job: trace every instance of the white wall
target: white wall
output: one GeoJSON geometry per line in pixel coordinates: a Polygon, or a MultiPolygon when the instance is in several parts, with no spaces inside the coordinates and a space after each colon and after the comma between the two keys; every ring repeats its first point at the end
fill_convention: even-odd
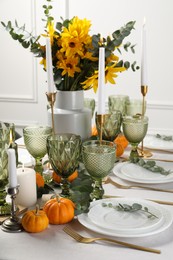
{"type": "MultiPolygon", "coordinates": [[[[130,41],[136,44],[136,54],[129,56],[140,64],[141,46],[141,30],[144,16],[146,17],[147,27],[147,47],[149,90],[146,97],[147,101],[147,113],[150,119],[149,132],[169,133],[173,133],[173,122],[172,118],[173,110],[173,86],[172,67],[173,53],[172,46],[173,38],[172,33],[173,17],[171,11],[173,8],[173,1],[169,0],[165,1],[161,0],[125,0],[121,1],[115,0],[85,0],[55,0],[54,14],[57,22],[60,17],[69,15],[70,19],[74,14],[82,18],[86,17],[92,21],[92,26],[91,33],[96,33],[100,32],[103,36],[106,36],[126,23],[131,20],[135,20],[136,24],[135,29],[128,39],[130,41]]],[[[0,78],[0,120],[15,123],[18,129],[22,129],[26,125],[37,123],[46,124],[47,120],[46,107],[47,103],[46,94],[46,75],[39,63],[39,59],[34,58],[32,54],[27,50],[23,49],[17,42],[13,41],[1,25],[0,28],[0,57],[1,61],[0,78]]],[[[21,25],[26,24],[26,27],[29,31],[34,30],[38,34],[43,32],[43,24],[40,19],[44,17],[42,6],[45,2],[40,0],[0,0],[0,20],[5,21],[17,19],[21,25]]],[[[126,94],[133,98],[142,98],[140,91],[140,71],[135,72],[129,71],[118,76],[116,86],[107,85],[107,97],[111,94],[126,94]]],[[[93,96],[97,101],[97,95],[91,90],[85,92],[85,96],[93,96]]]]}

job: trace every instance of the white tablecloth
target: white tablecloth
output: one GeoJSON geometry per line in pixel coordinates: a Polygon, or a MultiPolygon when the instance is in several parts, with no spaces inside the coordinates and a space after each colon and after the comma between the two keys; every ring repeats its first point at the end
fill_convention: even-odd
{"type": "MultiPolygon", "coordinates": [[[[141,238],[119,238],[119,240],[126,241],[130,243],[133,243],[144,246],[151,247],[161,250],[161,254],[160,255],[127,248],[109,243],[99,242],[95,242],[91,244],[85,244],[79,243],[66,234],[63,230],[64,225],[49,225],[48,229],[40,233],[32,233],[32,234],[24,232],[20,233],[7,233],[0,230],[0,260],[34,260],[38,259],[47,260],[57,260],[59,259],[64,260],[68,259],[81,260],[92,260],[96,259],[103,260],[107,259],[112,260],[118,259],[125,260],[143,260],[147,259],[152,260],[159,260],[172,259],[173,245],[173,225],[163,232],[156,235],[153,235],[141,238]]],[[[119,189],[109,184],[104,184],[105,194],[130,197],[165,200],[173,202],[173,193],[160,192],[137,189],[131,189],[127,190],[119,189]]],[[[78,221],[76,217],[69,225],[77,231],[84,235],[91,236],[101,236],[83,227],[78,221]]],[[[164,188],[173,188],[173,183],[169,183],[171,184],[157,185],[164,188]]],[[[163,155],[156,154],[157,156],[173,159],[173,155],[163,155]]],[[[171,211],[173,217],[173,206],[168,206],[164,205],[163,207],[167,208],[171,211]]]]}

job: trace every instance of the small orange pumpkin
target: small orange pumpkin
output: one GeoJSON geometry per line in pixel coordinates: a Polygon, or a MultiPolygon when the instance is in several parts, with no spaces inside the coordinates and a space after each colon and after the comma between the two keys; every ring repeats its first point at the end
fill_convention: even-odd
{"type": "Polygon", "coordinates": [[[125,136],[121,133],[120,133],[114,141],[116,144],[119,143],[124,147],[124,150],[128,145],[129,144],[125,136]]]}
{"type": "Polygon", "coordinates": [[[116,143],[116,157],[120,157],[124,152],[124,148],[121,143],[116,143]]]}
{"type": "Polygon", "coordinates": [[[43,208],[43,209],[47,215],[50,224],[64,224],[70,222],[74,217],[74,212],[75,206],[73,202],[69,199],[67,198],[63,198],[58,196],[55,198],[51,199],[46,202],[43,208]]]}
{"type": "MultiPolygon", "coordinates": [[[[78,176],[78,171],[76,170],[66,179],[70,182],[71,182],[77,178],[78,176]]],[[[57,183],[60,183],[61,181],[61,177],[54,172],[53,172],[52,176],[53,180],[57,183]]]]}
{"type": "Polygon", "coordinates": [[[38,187],[38,188],[43,187],[44,187],[45,181],[44,183],[44,178],[43,177],[40,173],[36,172],[36,183],[38,187]]]}
{"type": "Polygon", "coordinates": [[[35,233],[40,232],[44,230],[48,227],[49,221],[49,220],[46,214],[43,210],[39,210],[39,208],[40,207],[36,206],[36,209],[27,211],[23,216],[21,222],[22,225],[25,231],[32,233],[35,233]]]}

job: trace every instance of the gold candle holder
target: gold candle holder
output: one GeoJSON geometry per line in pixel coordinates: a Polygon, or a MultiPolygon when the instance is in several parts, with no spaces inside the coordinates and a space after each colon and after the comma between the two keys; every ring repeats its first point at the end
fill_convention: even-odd
{"type": "Polygon", "coordinates": [[[56,99],[56,93],[58,92],[48,92],[50,93],[46,92],[47,99],[49,103],[51,110],[52,125],[53,134],[55,134],[54,119],[54,108],[53,110],[54,106],[56,99]]]}
{"type": "MultiPolygon", "coordinates": [[[[141,93],[143,98],[142,101],[142,116],[146,115],[145,114],[145,98],[148,91],[148,87],[147,85],[143,85],[142,87],[141,85],[141,93]]],[[[139,153],[140,156],[143,157],[151,157],[152,155],[152,153],[150,151],[146,150],[144,150],[143,140],[142,139],[141,146],[141,151],[139,153]]]]}
{"type": "Polygon", "coordinates": [[[105,115],[103,114],[97,114],[97,119],[100,126],[100,132],[99,139],[101,143],[102,141],[102,131],[105,118],[105,115]]]}

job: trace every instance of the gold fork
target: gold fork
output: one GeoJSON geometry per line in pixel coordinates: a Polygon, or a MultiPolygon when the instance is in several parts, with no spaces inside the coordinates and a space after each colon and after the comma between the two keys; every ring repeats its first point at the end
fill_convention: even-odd
{"type": "Polygon", "coordinates": [[[159,254],[162,252],[159,250],[155,249],[146,247],[133,244],[117,240],[109,238],[100,237],[94,238],[84,237],[79,234],[75,231],[69,227],[67,226],[66,226],[63,228],[64,232],[65,232],[77,241],[83,243],[91,243],[97,240],[101,240],[118,244],[126,247],[135,249],[150,252],[159,254]]]}
{"type": "Polygon", "coordinates": [[[150,190],[156,191],[165,192],[173,193],[173,190],[165,189],[156,188],[152,187],[137,185],[123,185],[118,183],[114,181],[110,178],[108,177],[104,182],[104,184],[111,184],[117,187],[118,188],[125,189],[138,188],[150,190]]]}

